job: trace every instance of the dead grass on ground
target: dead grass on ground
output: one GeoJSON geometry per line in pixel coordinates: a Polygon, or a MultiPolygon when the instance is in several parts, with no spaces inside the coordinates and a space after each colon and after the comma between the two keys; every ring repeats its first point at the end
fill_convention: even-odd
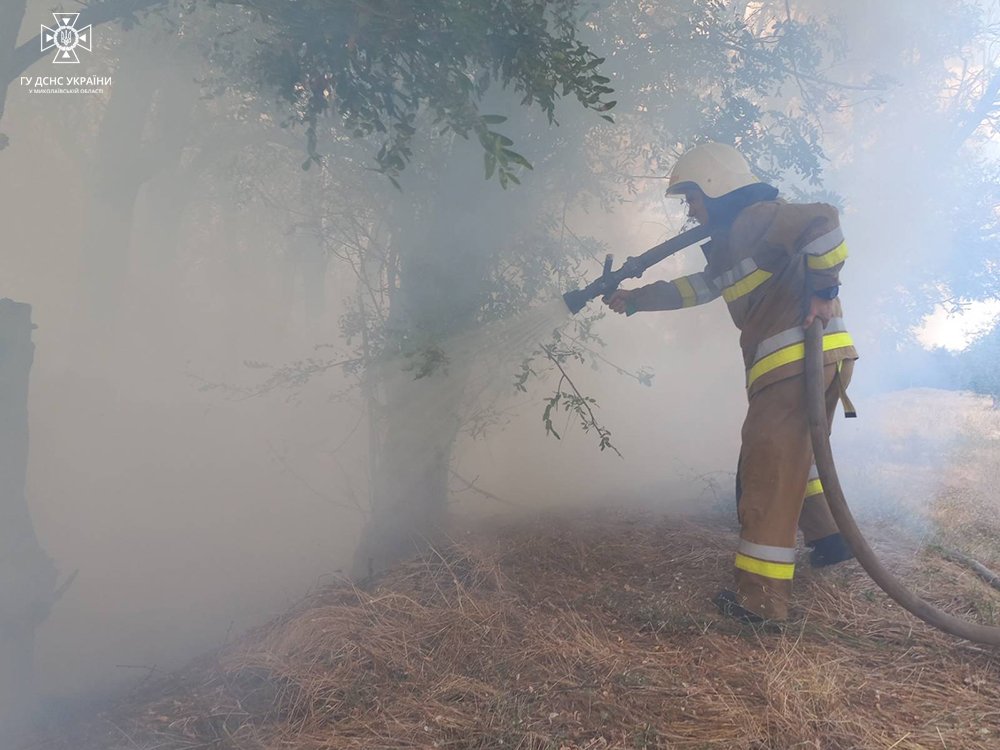
{"type": "MultiPolygon", "coordinates": [[[[65,745],[37,743],[34,747],[193,750],[203,748],[387,749],[406,748],[516,748],[538,750],[617,748],[823,748],[994,748],[1000,743],[1000,656],[930,630],[887,601],[853,562],[825,574],[801,568],[796,597],[802,620],[782,633],[757,632],[718,617],[707,598],[728,582],[736,532],[722,520],[684,521],[655,516],[600,514],[568,527],[559,519],[513,526],[485,537],[468,535],[393,571],[366,590],[343,581],[315,594],[287,615],[109,713],[65,745]]],[[[923,595],[956,613],[996,623],[996,608],[986,613],[977,601],[1000,602],[1000,596],[956,565],[883,541],[879,549],[923,595]]]]}
{"type": "MultiPolygon", "coordinates": [[[[134,696],[94,721],[25,744],[23,750],[312,750],[425,748],[549,750],[689,748],[852,750],[856,748],[974,750],[1000,747],[1000,654],[933,631],[887,600],[855,562],[816,572],[801,558],[794,596],[800,619],[779,633],[761,632],[721,618],[708,602],[730,579],[737,532],[729,515],[683,520],[650,513],[607,511],[568,522],[564,515],[511,523],[487,533],[456,532],[456,538],[360,589],[345,580],[319,591],[281,618],[134,696]]],[[[934,544],[953,546],[1000,571],[1000,505],[993,494],[1000,483],[1000,414],[983,413],[965,441],[917,538],[909,537],[891,514],[868,516],[863,525],[888,566],[922,597],[959,616],[1000,625],[1000,593],[935,551],[934,544]]]]}

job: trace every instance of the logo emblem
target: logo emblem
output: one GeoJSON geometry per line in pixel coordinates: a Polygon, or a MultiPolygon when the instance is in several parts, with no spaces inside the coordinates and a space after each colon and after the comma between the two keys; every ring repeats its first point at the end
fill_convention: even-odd
{"type": "Polygon", "coordinates": [[[80,29],[75,28],[80,13],[52,13],[58,25],[53,29],[41,24],[41,51],[45,52],[54,47],[56,52],[53,62],[58,63],[79,63],[79,58],[76,52],[77,46],[89,52],[92,51],[92,24],[80,29]]]}

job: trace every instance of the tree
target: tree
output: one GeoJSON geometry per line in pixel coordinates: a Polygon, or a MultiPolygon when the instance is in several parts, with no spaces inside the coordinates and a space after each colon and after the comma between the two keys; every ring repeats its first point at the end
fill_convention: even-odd
{"type": "Polygon", "coordinates": [[[1000,326],[995,325],[992,329],[973,343],[967,350],[955,356],[957,365],[959,386],[975,392],[990,397],[994,408],[1000,407],[1000,355],[1000,326]]]}
{"type": "Polygon", "coordinates": [[[823,121],[829,114],[850,107],[859,95],[869,95],[883,84],[870,78],[851,85],[839,82],[826,70],[838,57],[834,28],[825,22],[789,15],[786,3],[757,3],[751,12],[740,4],[686,0],[656,4],[635,0],[609,2],[594,15],[592,25],[609,60],[602,68],[613,79],[622,112],[616,117],[624,132],[610,144],[615,161],[627,169],[615,176],[631,190],[637,187],[628,174],[665,174],[680,152],[698,140],[716,140],[737,145],[766,180],[816,187],[824,161],[822,138],[823,121]]]}
{"type": "MultiPolygon", "coordinates": [[[[614,106],[596,68],[603,60],[577,39],[578,0],[434,0],[418,3],[384,0],[361,2],[314,0],[292,3],[281,0],[223,0],[218,4],[235,6],[234,14],[207,14],[242,29],[252,28],[258,36],[237,36],[251,53],[220,43],[213,58],[217,64],[238,63],[226,71],[281,97],[290,121],[306,126],[308,158],[303,168],[317,161],[316,134],[322,116],[334,116],[342,127],[358,137],[376,136],[381,142],[375,157],[379,170],[394,180],[411,156],[417,113],[426,108],[434,115],[428,126],[477,137],[501,184],[524,160],[492,126],[497,123],[477,105],[491,81],[517,92],[526,106],[537,106],[553,121],[557,99],[572,95],[584,107],[603,112],[614,106]]],[[[95,0],[81,14],[79,25],[124,21],[131,24],[139,11],[154,12],[173,23],[183,24],[186,16],[201,12],[201,4],[191,0],[171,4],[168,0],[95,0]]],[[[37,36],[14,51],[2,83],[4,88],[40,56],[37,36]]]]}
{"type": "MultiPolygon", "coordinates": [[[[853,202],[871,217],[862,228],[871,254],[868,280],[858,280],[865,288],[864,303],[869,313],[880,316],[895,337],[908,337],[908,330],[937,304],[995,297],[1000,279],[993,258],[997,228],[996,207],[1000,202],[997,185],[998,165],[990,140],[995,134],[1000,108],[1000,61],[996,23],[978,2],[932,3],[916,12],[912,5],[893,0],[863,20],[843,18],[841,9],[829,5],[828,20],[851,34],[857,55],[876,61],[890,85],[881,94],[879,107],[857,109],[825,127],[829,151],[837,155],[828,171],[832,181],[850,187],[853,202]],[[880,300],[883,308],[875,310],[868,300],[880,300]]],[[[849,67],[844,74],[848,82],[855,82],[855,74],[849,67]]]]}
{"type": "Polygon", "coordinates": [[[31,340],[31,307],[3,298],[0,302],[0,343],[5,354],[0,360],[0,496],[0,539],[4,548],[0,560],[0,737],[23,721],[32,702],[35,632],[59,596],[55,566],[44,552],[35,534],[25,495],[28,443],[28,405],[29,375],[33,360],[34,346],[31,340]]]}
{"type": "MultiPolygon", "coordinates": [[[[12,0],[0,7],[0,120],[1,122],[5,107],[7,84],[17,75],[15,68],[14,53],[18,34],[26,8],[27,0],[12,0]]],[[[6,138],[0,131],[0,151],[6,144],[6,138]]]]}
{"type": "MultiPolygon", "coordinates": [[[[484,92],[491,111],[511,116],[503,125],[532,158],[534,173],[513,194],[501,196],[477,178],[459,139],[440,136],[416,141],[410,170],[401,180],[407,202],[378,212],[390,225],[382,247],[360,246],[351,267],[364,270],[357,304],[345,317],[344,330],[356,350],[341,360],[375,365],[385,356],[414,363],[412,380],[430,381],[448,366],[445,339],[533,304],[552,291],[541,281],[566,272],[594,248],[565,245],[565,208],[591,196],[611,204],[637,182],[628,176],[638,167],[662,171],[673,150],[707,132],[720,132],[759,156],[766,174],[775,179],[790,173],[808,182],[818,176],[820,157],[815,111],[798,118],[776,90],[795,81],[796,67],[803,76],[796,89],[835,103],[840,90],[823,78],[815,52],[823,37],[803,22],[755,32],[748,21],[720,3],[680,3],[666,7],[619,1],[587,17],[594,49],[609,45],[616,91],[629,106],[613,126],[573,117],[554,130],[496,92],[484,92]],[[756,82],[754,71],[767,62],[773,78],[756,82]],[[669,71],[669,76],[643,76],[645,70],[669,71]],[[734,53],[735,39],[742,43],[743,56],[734,53]],[[678,55],[686,56],[683,68],[675,65],[678,55]],[[504,226],[497,231],[498,205],[504,226]]],[[[418,411],[425,423],[419,426],[408,403],[419,390],[396,377],[373,399],[373,517],[358,554],[356,572],[380,569],[411,549],[411,541],[431,539],[444,516],[450,456],[463,422],[447,409],[418,411]]],[[[462,373],[446,372],[456,401],[464,385],[462,373]]],[[[559,356],[571,358],[582,350],[568,339],[559,356]]],[[[381,388],[375,380],[366,386],[371,393],[381,388]]]]}
{"type": "MultiPolygon", "coordinates": [[[[108,0],[93,3],[81,23],[124,18],[128,12],[156,9],[163,23],[204,29],[207,62],[217,71],[209,86],[222,108],[230,93],[242,103],[232,121],[246,128],[265,113],[306,129],[306,169],[332,168],[343,151],[337,133],[356,137],[375,154],[375,169],[404,188],[405,200],[367,205],[369,237],[383,224],[380,243],[363,242],[354,263],[360,282],[358,301],[343,321],[353,352],[348,361],[376,362],[383,354],[412,359],[419,375],[433,359],[440,340],[519,310],[552,293],[548,280],[566,277],[594,247],[566,242],[565,209],[594,197],[608,206],[638,190],[637,173],[663,173],[676,150],[707,136],[732,141],[745,149],[771,180],[789,175],[808,185],[817,179],[821,162],[819,113],[843,102],[823,69],[826,38],[816,23],[711,0],[677,0],[668,4],[621,0],[598,4],[582,19],[583,6],[572,0],[438,0],[420,4],[383,0],[360,3],[262,0],[201,5],[108,0]],[[601,114],[613,107],[612,92],[628,107],[615,126],[596,116],[565,116],[556,104],[563,96],[601,114]],[[523,190],[499,191],[522,180],[535,167],[523,190]]],[[[419,447],[426,437],[402,419],[396,394],[384,393],[384,402],[394,406],[372,425],[378,436],[371,534],[377,550],[400,550],[400,534],[429,538],[442,515],[451,449],[461,424],[442,422],[431,455],[419,447]]],[[[571,358],[574,345],[559,354],[571,358]]]]}

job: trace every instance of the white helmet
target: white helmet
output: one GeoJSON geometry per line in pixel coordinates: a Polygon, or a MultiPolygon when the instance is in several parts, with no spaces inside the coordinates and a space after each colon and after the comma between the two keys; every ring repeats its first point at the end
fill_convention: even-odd
{"type": "Polygon", "coordinates": [[[747,161],[734,147],[714,142],[709,142],[697,146],[684,153],[677,161],[670,173],[667,194],[683,193],[696,185],[708,198],[717,198],[742,187],[759,182],[758,178],[753,175],[747,161]]]}

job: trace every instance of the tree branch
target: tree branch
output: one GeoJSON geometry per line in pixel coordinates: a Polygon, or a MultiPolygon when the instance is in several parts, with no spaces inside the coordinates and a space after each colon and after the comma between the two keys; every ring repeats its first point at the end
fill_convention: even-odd
{"type": "Polygon", "coordinates": [[[475,480],[469,480],[451,468],[450,472],[453,477],[457,479],[465,485],[465,489],[474,491],[482,496],[500,503],[513,507],[523,507],[522,504],[513,502],[502,498],[482,488],[475,484],[475,480]]]}
{"type": "Polygon", "coordinates": [[[944,547],[938,547],[938,551],[944,559],[963,565],[970,569],[983,580],[995,589],[1000,590],[1000,576],[973,558],[957,550],[944,547]]]}
{"type": "Polygon", "coordinates": [[[588,400],[579,390],[564,368],[559,358],[549,346],[541,345],[542,350],[558,369],[561,374],[560,384],[557,388],[557,393],[561,391],[562,382],[566,382],[576,396],[576,411],[584,420],[585,427],[593,427],[597,432],[601,440],[602,448],[607,447],[614,451],[621,458],[621,453],[610,441],[610,431],[598,422],[588,400]],[[585,409],[586,417],[582,416],[585,409]]]}
{"type": "Polygon", "coordinates": [[[999,69],[987,86],[977,105],[961,123],[956,133],[954,144],[955,149],[960,148],[986,118],[995,110],[1000,92],[1000,71],[999,69]]]}

